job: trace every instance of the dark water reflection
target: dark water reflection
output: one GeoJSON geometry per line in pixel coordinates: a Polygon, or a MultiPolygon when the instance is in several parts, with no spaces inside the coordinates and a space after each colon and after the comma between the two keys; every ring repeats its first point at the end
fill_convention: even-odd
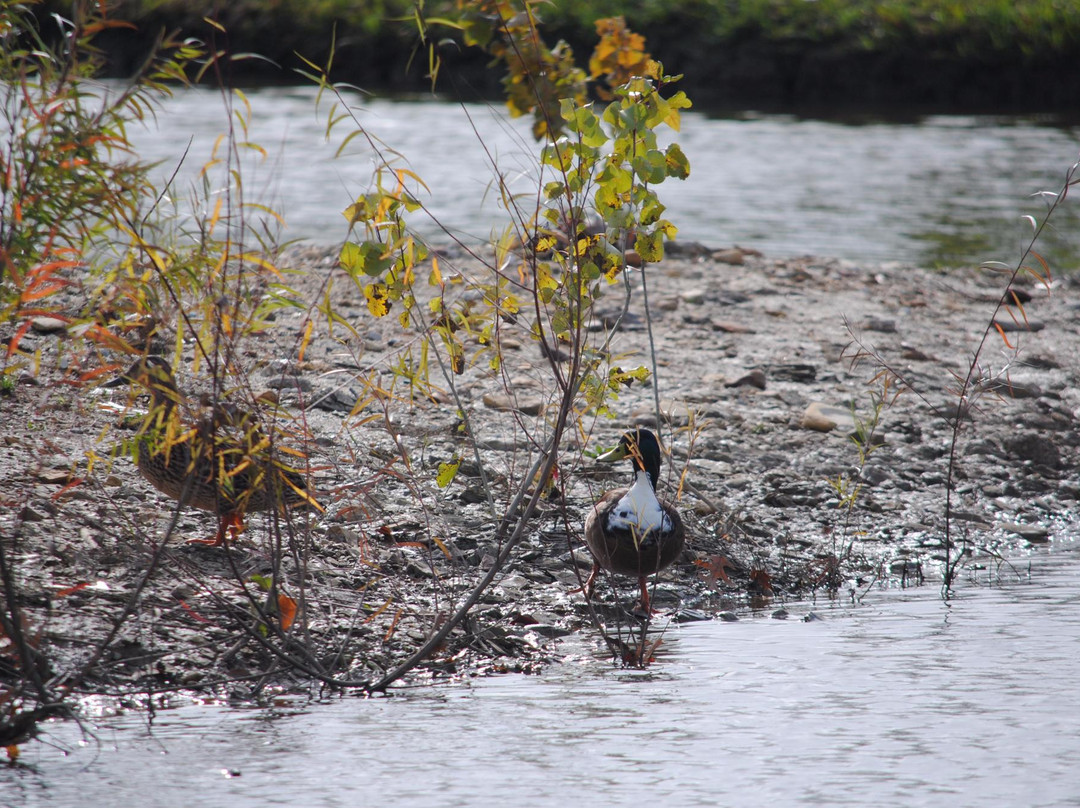
{"type": "Polygon", "coordinates": [[[1055,806],[1080,804],[1080,732],[1080,555],[1074,550],[1035,559],[1033,572],[998,586],[969,586],[947,607],[933,588],[870,593],[862,606],[813,606],[823,621],[802,622],[810,604],[793,605],[787,622],[764,617],[671,628],[664,660],[645,673],[615,670],[588,656],[533,677],[510,676],[414,692],[405,696],[298,707],[293,714],[192,707],[160,713],[151,731],[136,716],[102,719],[94,728],[100,742],[81,746],[74,724],[52,725],[46,743],[27,746],[23,768],[0,770],[0,804],[26,808],[123,804],[147,806],[382,806],[628,805],[644,799],[679,806],[727,804],[929,806],[1055,806]]]}
{"type": "MultiPolygon", "coordinates": [[[[838,256],[856,260],[968,265],[987,260],[1014,262],[1030,229],[1020,218],[1027,213],[1041,218],[1046,205],[1029,195],[1060,188],[1067,168],[1080,157],[1080,129],[1027,118],[931,117],[914,122],[832,122],[777,115],[719,119],[692,112],[686,115],[679,139],[692,164],[692,177],[684,183],[669,181],[659,190],[682,237],[719,247],[737,243],[777,257],[807,254],[838,256]]],[[[425,181],[432,192],[423,198],[439,223],[467,239],[485,239],[508,222],[492,180],[494,161],[510,190],[527,205],[536,186],[535,147],[524,120],[509,121],[500,109],[435,102],[398,102],[355,99],[358,121],[425,181]]],[[[327,100],[316,115],[312,90],[278,87],[250,93],[254,113],[248,139],[262,146],[270,157],[244,175],[247,199],[283,210],[288,223],[284,236],[334,244],[347,232],[341,212],[357,194],[370,190],[376,157],[363,139],[352,140],[345,156],[334,160],[335,149],[350,129],[341,128],[325,143],[327,100]]],[[[182,175],[186,184],[208,158],[227,117],[220,97],[211,91],[183,92],[167,104],[156,131],[131,131],[143,156],[166,161],[161,174],[170,173],[191,137],[195,141],[182,175]]],[[[1080,263],[1080,206],[1069,204],[1039,246],[1057,269],[1068,269],[1080,263]]],[[[421,216],[414,224],[428,235],[438,233],[436,222],[421,216]]]]}

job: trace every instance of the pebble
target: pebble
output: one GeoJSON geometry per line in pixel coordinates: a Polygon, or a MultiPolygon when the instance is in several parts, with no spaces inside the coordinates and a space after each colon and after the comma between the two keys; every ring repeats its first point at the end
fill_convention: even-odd
{"type": "Polygon", "coordinates": [[[901,357],[905,359],[916,361],[938,361],[935,357],[914,346],[904,345],[902,349],[901,357]]]}
{"type": "Polygon", "coordinates": [[[1009,454],[1018,459],[1025,460],[1054,469],[1060,468],[1061,462],[1060,450],[1055,442],[1036,433],[1030,432],[1024,432],[1008,438],[1004,442],[1004,447],[1009,454]]]}
{"type": "Polygon", "coordinates": [[[896,320],[872,316],[867,318],[864,325],[867,330],[883,333],[896,333],[897,329],[896,320]]]}
{"type": "Polygon", "coordinates": [[[803,413],[800,423],[803,428],[823,432],[828,432],[841,426],[849,433],[855,431],[855,421],[850,409],[839,407],[821,402],[812,402],[803,413]]]}
{"type": "Polygon", "coordinates": [[[24,505],[22,509],[19,512],[18,519],[23,522],[41,522],[47,518],[29,505],[24,505]]]}
{"type": "Polygon", "coordinates": [[[697,609],[683,608],[678,611],[674,616],[675,623],[684,623],[706,621],[712,619],[712,614],[697,609]]]}
{"type": "Polygon", "coordinates": [[[980,390],[991,392],[1016,399],[1037,398],[1044,393],[1037,385],[1017,383],[1004,378],[995,378],[980,386],[980,390]]]}
{"type": "Polygon", "coordinates": [[[36,473],[36,479],[41,482],[48,484],[65,484],[71,480],[71,470],[63,469],[42,469],[36,473]]]}
{"type": "Polygon", "coordinates": [[[688,407],[669,399],[660,401],[661,412],[665,421],[675,426],[687,426],[691,421],[693,411],[688,407]]]}
{"type": "Polygon", "coordinates": [[[1049,532],[1046,528],[1039,525],[1026,524],[1010,522],[1002,522],[998,524],[1002,529],[1020,536],[1031,543],[1049,543],[1049,532]]]}
{"type": "Polygon", "coordinates": [[[723,480],[725,487],[736,490],[746,488],[752,485],[755,481],[756,477],[744,473],[739,474],[734,474],[727,477],[723,480]]]}
{"type": "Polygon", "coordinates": [[[558,638],[570,635],[573,632],[569,629],[552,624],[538,623],[537,624],[529,625],[526,630],[535,633],[540,636],[548,638],[558,638]]]}
{"type": "Polygon", "coordinates": [[[275,377],[267,381],[267,387],[272,390],[295,389],[304,392],[309,392],[314,388],[310,380],[302,377],[291,376],[275,377]]]}
{"type": "Polygon", "coordinates": [[[318,409],[331,412],[351,412],[359,399],[353,390],[346,388],[336,388],[331,390],[320,389],[318,393],[312,395],[309,405],[318,409]]]}
{"type": "Polygon", "coordinates": [[[1006,333],[1017,332],[1037,332],[1043,330],[1046,325],[1042,322],[1031,318],[1014,320],[1011,318],[998,318],[993,321],[996,326],[1006,333]]]}
{"type": "Polygon", "coordinates": [[[535,397],[513,397],[505,393],[485,393],[482,398],[484,404],[489,408],[500,411],[508,411],[517,410],[526,415],[538,415],[543,411],[544,407],[542,400],[535,397]]]}
{"type": "Polygon", "coordinates": [[[47,316],[39,316],[31,319],[31,329],[35,332],[41,334],[50,334],[59,332],[65,330],[67,326],[67,322],[59,318],[47,316]]]}
{"type": "Polygon", "coordinates": [[[721,263],[725,263],[731,265],[743,265],[745,262],[745,254],[742,249],[735,248],[730,249],[725,249],[714,251],[711,255],[712,260],[721,263]]]}
{"type": "Polygon", "coordinates": [[[331,541],[344,543],[351,546],[359,547],[363,540],[361,534],[347,527],[341,525],[333,524],[328,527],[326,531],[326,538],[331,541]]]}
{"type": "Polygon", "coordinates": [[[800,383],[809,383],[815,381],[817,373],[815,366],[809,364],[797,363],[791,363],[787,364],[771,366],[769,375],[776,380],[783,381],[788,381],[800,383]]]}
{"type": "Polygon", "coordinates": [[[761,390],[766,389],[766,377],[764,371],[756,369],[732,382],[728,383],[727,387],[751,386],[761,390]]]}
{"type": "Polygon", "coordinates": [[[726,333],[747,334],[755,334],[755,330],[747,326],[729,321],[711,320],[712,330],[726,333]]]}

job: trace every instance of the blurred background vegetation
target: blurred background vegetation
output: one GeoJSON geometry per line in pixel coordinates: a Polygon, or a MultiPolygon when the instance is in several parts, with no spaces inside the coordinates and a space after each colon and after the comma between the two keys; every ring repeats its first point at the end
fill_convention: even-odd
{"type": "MultiPolygon", "coordinates": [[[[553,0],[539,6],[548,43],[563,39],[584,59],[595,41],[595,19],[622,14],[631,28],[646,35],[653,56],[663,62],[667,72],[687,75],[682,86],[700,107],[793,110],[812,108],[910,108],[922,111],[1073,111],[1080,94],[1080,4],[1073,0],[793,0],[553,0]]],[[[122,0],[112,5],[114,17],[135,22],[137,30],[114,30],[104,42],[112,75],[133,74],[154,39],[163,29],[208,39],[212,30],[202,19],[209,15],[223,24],[229,39],[215,44],[265,57],[232,64],[230,82],[289,82],[304,58],[323,66],[334,47],[332,78],[381,94],[430,91],[427,44],[420,41],[415,14],[431,19],[457,16],[452,0],[426,1],[419,10],[414,0],[122,0]]],[[[488,69],[489,56],[475,48],[467,50],[452,27],[432,26],[444,67],[436,90],[454,98],[500,98],[500,72],[488,69]]],[[[39,13],[67,12],[66,3],[48,0],[39,13]]]]}

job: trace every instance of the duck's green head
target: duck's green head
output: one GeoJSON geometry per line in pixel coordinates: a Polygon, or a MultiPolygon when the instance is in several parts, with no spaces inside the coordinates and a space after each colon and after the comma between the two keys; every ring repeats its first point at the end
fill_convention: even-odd
{"type": "Polygon", "coordinates": [[[619,442],[614,448],[598,456],[597,460],[601,462],[614,462],[626,458],[630,458],[636,470],[646,470],[654,489],[658,480],[661,463],[661,454],[660,445],[654,433],[647,429],[638,429],[624,433],[619,442]]]}

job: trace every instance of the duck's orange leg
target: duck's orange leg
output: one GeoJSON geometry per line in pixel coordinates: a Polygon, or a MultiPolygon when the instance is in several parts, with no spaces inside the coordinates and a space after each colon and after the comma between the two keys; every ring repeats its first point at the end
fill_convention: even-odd
{"type": "Polygon", "coordinates": [[[202,539],[190,539],[185,543],[189,544],[215,547],[225,544],[227,538],[235,541],[244,528],[243,515],[238,512],[231,512],[220,517],[218,531],[216,536],[202,539]]]}
{"type": "Polygon", "coordinates": [[[591,601],[594,596],[597,577],[601,568],[599,564],[594,560],[591,571],[581,591],[583,591],[587,601],[591,601]]]}
{"type": "Polygon", "coordinates": [[[655,614],[651,607],[651,600],[648,589],[647,581],[645,576],[639,576],[639,585],[641,593],[641,608],[644,613],[650,615],[655,614]]]}

